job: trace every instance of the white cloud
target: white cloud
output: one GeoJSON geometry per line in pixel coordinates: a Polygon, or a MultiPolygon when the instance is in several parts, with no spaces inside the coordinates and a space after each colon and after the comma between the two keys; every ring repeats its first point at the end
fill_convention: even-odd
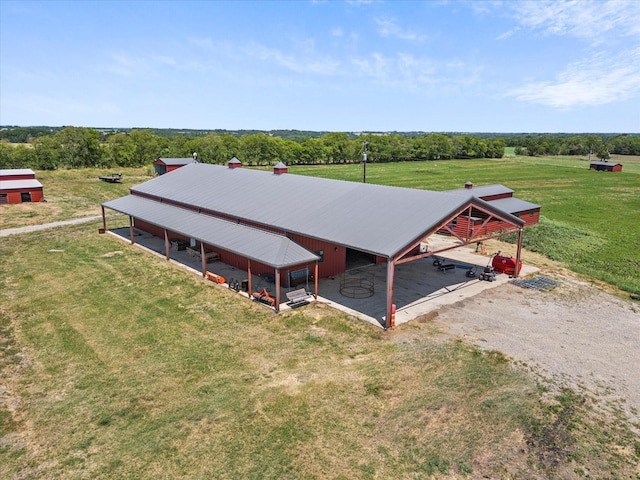
{"type": "Polygon", "coordinates": [[[628,37],[627,36],[640,36],[640,2],[627,0],[605,1],[580,0],[562,1],[553,0],[549,1],[535,1],[513,2],[505,4],[512,7],[513,16],[519,24],[527,28],[540,31],[547,35],[570,36],[593,39],[594,43],[600,43],[605,35],[628,37]]]}
{"type": "Polygon", "coordinates": [[[102,67],[106,71],[119,76],[129,77],[137,75],[143,71],[147,70],[146,61],[140,58],[136,58],[122,54],[113,54],[110,55],[112,62],[102,67]]]}
{"type": "Polygon", "coordinates": [[[595,106],[620,101],[640,95],[640,48],[621,53],[612,59],[605,53],[599,53],[587,59],[569,65],[558,77],[556,81],[532,82],[512,90],[506,94],[524,102],[541,104],[559,108],[567,108],[581,106],[595,106]]]}
{"type": "Polygon", "coordinates": [[[312,53],[310,48],[305,49],[305,51],[296,55],[292,54],[286,54],[279,50],[268,47],[252,42],[245,47],[244,51],[246,55],[257,58],[262,61],[271,62],[279,66],[298,73],[312,73],[324,75],[332,75],[338,72],[340,62],[330,58],[319,58],[312,53]]]}
{"type": "Polygon", "coordinates": [[[396,37],[405,40],[415,41],[420,42],[427,38],[423,35],[418,34],[408,29],[404,29],[398,25],[395,19],[389,18],[377,18],[375,21],[377,25],[379,34],[385,37],[396,37]]]}
{"type": "Polygon", "coordinates": [[[496,36],[496,40],[505,40],[507,39],[516,33],[519,29],[519,27],[516,27],[512,29],[506,32],[505,32],[497,37],[496,36]]]}
{"type": "Polygon", "coordinates": [[[431,88],[432,93],[460,90],[461,86],[468,87],[478,81],[479,73],[478,69],[455,59],[443,61],[436,60],[426,57],[419,57],[409,53],[399,53],[389,56],[376,52],[370,54],[366,57],[353,58],[351,62],[355,70],[354,74],[360,79],[365,78],[379,85],[404,91],[424,91],[425,87],[431,88]]]}

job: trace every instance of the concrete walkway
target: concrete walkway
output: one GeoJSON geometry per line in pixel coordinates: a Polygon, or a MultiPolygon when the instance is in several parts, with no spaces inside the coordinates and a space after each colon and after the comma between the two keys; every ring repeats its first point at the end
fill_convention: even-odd
{"type": "Polygon", "coordinates": [[[27,233],[42,230],[60,227],[63,226],[81,224],[102,219],[102,215],[98,215],[94,216],[91,216],[62,221],[54,222],[43,224],[12,228],[8,229],[0,230],[0,237],[4,237],[16,234],[27,233]]]}
{"type": "MultiPolygon", "coordinates": [[[[433,264],[433,257],[398,265],[395,272],[393,297],[397,308],[395,320],[396,326],[405,323],[463,299],[475,296],[479,293],[506,283],[510,280],[508,275],[498,274],[494,282],[480,281],[478,277],[470,278],[465,275],[470,268],[482,269],[491,257],[475,254],[472,246],[454,249],[437,256],[449,263],[455,264],[456,268],[441,273],[433,264]]],[[[386,264],[365,267],[330,278],[319,279],[318,301],[378,327],[383,325],[386,312],[386,264]],[[350,295],[342,288],[345,276],[356,276],[371,281],[371,289],[366,296],[350,295]]],[[[161,257],[165,257],[165,240],[135,229],[135,245],[161,257]]],[[[171,262],[202,276],[200,259],[189,256],[186,251],[171,250],[171,262]]],[[[247,272],[217,261],[207,265],[207,270],[228,279],[242,280],[247,279],[247,272]]],[[[274,284],[257,275],[252,275],[252,291],[259,291],[264,287],[275,297],[274,284]]],[[[430,238],[430,247],[436,250],[454,245],[454,239],[435,235],[430,238]]],[[[128,227],[107,231],[129,243],[130,231],[128,227]]],[[[281,312],[290,308],[286,303],[286,294],[290,289],[283,286],[281,290],[281,312]]],[[[525,276],[537,271],[535,267],[524,265],[520,275],[525,276]]],[[[248,293],[240,291],[239,295],[249,298],[248,293]]],[[[229,288],[227,283],[222,287],[229,288]]],[[[306,289],[311,290],[311,284],[306,289]]]]}

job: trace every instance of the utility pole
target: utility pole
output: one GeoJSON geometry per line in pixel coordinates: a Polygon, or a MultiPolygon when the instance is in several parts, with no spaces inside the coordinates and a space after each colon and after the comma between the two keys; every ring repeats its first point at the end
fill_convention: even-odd
{"type": "Polygon", "coordinates": [[[362,160],[363,166],[363,183],[366,183],[366,171],[367,151],[367,147],[369,143],[370,142],[364,141],[362,142],[363,150],[362,160]]]}

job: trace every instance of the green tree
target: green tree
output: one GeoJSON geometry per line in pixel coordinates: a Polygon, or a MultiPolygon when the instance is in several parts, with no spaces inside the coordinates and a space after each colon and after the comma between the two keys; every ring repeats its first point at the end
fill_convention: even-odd
{"type": "Polygon", "coordinates": [[[442,134],[430,134],[415,138],[413,141],[413,152],[414,158],[424,160],[431,160],[450,159],[455,155],[454,144],[451,138],[442,134]]]}
{"type": "Polygon", "coordinates": [[[151,131],[147,129],[141,130],[134,129],[130,131],[130,136],[135,146],[136,164],[140,166],[147,164],[162,156],[166,157],[169,155],[163,155],[163,146],[156,136],[153,135],[151,131]]]}
{"type": "Polygon", "coordinates": [[[240,142],[241,156],[246,163],[252,165],[262,165],[269,164],[275,159],[279,157],[276,143],[269,137],[263,133],[259,133],[254,135],[248,135],[241,137],[240,142]]]}
{"type": "Polygon", "coordinates": [[[323,140],[319,138],[313,138],[309,137],[302,140],[300,144],[300,150],[298,163],[305,164],[313,164],[325,162],[327,158],[326,146],[323,140]]]}
{"type": "Polygon", "coordinates": [[[56,133],[53,137],[57,143],[59,150],[59,160],[62,165],[72,168],[85,167],[93,167],[102,165],[102,150],[100,146],[100,135],[96,130],[82,127],[65,127],[64,129],[56,133]]]}
{"type": "Polygon", "coordinates": [[[105,164],[112,166],[131,167],[138,166],[136,152],[136,146],[133,140],[130,136],[123,133],[117,133],[108,137],[105,143],[105,164]]]}
{"type": "Polygon", "coordinates": [[[13,161],[13,152],[14,148],[9,142],[4,140],[0,140],[0,168],[5,169],[15,168],[13,161]]]}
{"type": "Polygon", "coordinates": [[[327,133],[321,137],[324,143],[329,162],[334,163],[346,163],[354,160],[356,156],[356,151],[359,151],[351,141],[347,133],[341,132],[327,133]]]}
{"type": "Polygon", "coordinates": [[[58,140],[53,136],[43,136],[35,138],[32,144],[34,151],[35,168],[43,170],[56,170],[60,165],[60,145],[58,140]]]}

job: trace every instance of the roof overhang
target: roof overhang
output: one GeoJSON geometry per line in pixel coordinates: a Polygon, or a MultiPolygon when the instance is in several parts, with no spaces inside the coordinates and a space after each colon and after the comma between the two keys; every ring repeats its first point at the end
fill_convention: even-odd
{"type": "Polygon", "coordinates": [[[0,190],[5,191],[9,190],[26,189],[36,189],[44,187],[38,180],[32,179],[25,179],[23,180],[0,180],[0,190]]]}
{"type": "Polygon", "coordinates": [[[135,195],[129,195],[121,198],[103,203],[103,207],[108,208],[156,226],[197,240],[213,247],[217,247],[275,268],[284,268],[314,262],[320,259],[317,255],[282,235],[239,224],[194,211],[135,195]]]}

